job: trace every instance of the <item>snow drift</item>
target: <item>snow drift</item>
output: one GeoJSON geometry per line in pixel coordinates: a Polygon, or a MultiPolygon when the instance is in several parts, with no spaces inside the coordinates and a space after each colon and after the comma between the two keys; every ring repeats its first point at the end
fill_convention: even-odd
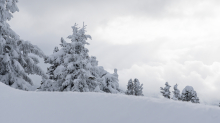
{"type": "Polygon", "coordinates": [[[142,97],[131,96],[116,94],[112,94],[89,92],[79,93],[81,92],[30,92],[18,90],[12,88],[0,82],[0,123],[170,123],[174,122],[181,123],[220,123],[220,108],[216,107],[199,104],[195,104],[188,102],[175,101],[167,99],[158,99],[145,97],[141,96],[142,97]]]}

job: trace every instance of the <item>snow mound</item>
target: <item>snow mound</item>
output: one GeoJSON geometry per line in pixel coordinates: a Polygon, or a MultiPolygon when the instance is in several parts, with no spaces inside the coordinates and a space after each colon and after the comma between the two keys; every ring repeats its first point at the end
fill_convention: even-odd
{"type": "Polygon", "coordinates": [[[199,104],[194,104],[187,102],[175,101],[167,99],[159,99],[144,97],[129,96],[125,95],[88,92],[81,93],[77,92],[28,92],[14,89],[0,82],[0,123],[170,123],[176,122],[179,123],[220,123],[220,108],[216,107],[199,104]]]}
{"type": "Polygon", "coordinates": [[[3,93],[4,94],[11,95],[7,93],[11,93],[16,91],[17,92],[23,92],[18,90],[19,89],[15,89],[5,84],[0,81],[0,95],[1,97],[3,93]]]}

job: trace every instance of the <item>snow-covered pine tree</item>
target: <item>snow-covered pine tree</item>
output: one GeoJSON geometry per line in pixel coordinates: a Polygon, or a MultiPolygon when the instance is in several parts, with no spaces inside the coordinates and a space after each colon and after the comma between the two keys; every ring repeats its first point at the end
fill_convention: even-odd
{"type": "Polygon", "coordinates": [[[174,86],[173,97],[172,99],[175,100],[181,100],[181,97],[179,89],[177,87],[178,85],[177,84],[174,86]]]}
{"type": "Polygon", "coordinates": [[[33,54],[38,56],[41,57],[45,57],[44,53],[36,46],[31,44],[30,42],[21,40],[17,34],[11,29],[9,24],[6,22],[8,21],[13,17],[12,14],[13,13],[19,10],[16,4],[17,4],[18,0],[0,0],[0,81],[14,88],[24,90],[32,90],[31,85],[33,85],[32,81],[28,76],[28,74],[36,74],[42,76],[43,78],[47,78],[47,77],[41,69],[41,68],[35,64],[39,63],[37,57],[28,55],[33,54]]]}
{"type": "Polygon", "coordinates": [[[171,99],[170,98],[170,91],[169,90],[171,86],[167,83],[169,82],[167,82],[165,83],[166,87],[162,88],[161,86],[161,92],[165,98],[171,99]]]}
{"type": "Polygon", "coordinates": [[[182,97],[182,101],[191,101],[193,103],[199,103],[199,98],[197,96],[196,90],[195,92],[192,86],[187,86],[183,89],[181,99],[182,97]]]}
{"type": "MultiPolygon", "coordinates": [[[[51,66],[47,68],[47,70],[46,74],[49,75],[49,79],[42,79],[41,86],[37,89],[44,91],[55,91],[59,90],[59,85],[56,84],[58,83],[53,82],[57,80],[57,76],[54,76],[54,71],[60,64],[61,63],[53,62],[51,66]]],[[[59,51],[59,48],[57,47],[55,47],[53,53],[55,53],[59,51]]],[[[47,61],[48,57],[47,58],[46,56],[45,61],[47,61]]]]}
{"type": "Polygon", "coordinates": [[[137,96],[144,96],[142,92],[143,86],[143,84],[140,85],[140,84],[139,80],[135,78],[134,81],[134,95],[137,96]]]}
{"type": "Polygon", "coordinates": [[[118,78],[117,69],[114,69],[114,73],[112,74],[108,73],[105,75],[103,77],[104,80],[102,84],[103,88],[103,91],[107,92],[108,94],[108,92],[111,93],[124,93],[123,91],[119,89],[119,85],[118,80],[119,82],[118,78]]]}
{"type": "MultiPolygon", "coordinates": [[[[49,79],[53,80],[57,80],[57,79],[54,75],[54,73],[53,73],[55,69],[59,66],[59,63],[53,63],[52,66],[51,65],[48,69],[47,67],[47,74],[49,75],[49,79]]],[[[58,47],[55,47],[53,53],[55,53],[59,51],[58,47]]],[[[47,59],[46,57],[45,59],[47,59]]]]}
{"type": "Polygon", "coordinates": [[[126,94],[129,95],[134,95],[134,85],[132,81],[132,80],[131,78],[128,82],[126,94]]]}
{"type": "Polygon", "coordinates": [[[62,37],[61,40],[61,46],[60,50],[56,50],[53,54],[49,56],[45,59],[45,63],[49,63],[53,65],[57,65],[55,69],[56,70],[50,69],[49,69],[48,73],[54,77],[53,81],[48,80],[44,80],[42,81],[42,85],[39,90],[48,91],[46,90],[53,91],[68,91],[89,92],[87,91],[103,92],[116,93],[120,92],[118,81],[118,78],[117,69],[115,69],[115,73],[111,74],[104,70],[104,68],[100,66],[98,66],[98,61],[96,61],[96,57],[89,57],[88,52],[90,51],[84,46],[89,44],[86,39],[91,39],[91,36],[85,34],[86,30],[85,31],[86,25],[81,28],[79,28],[76,24],[72,27],[73,31],[73,34],[67,37],[71,40],[71,43],[67,43],[62,37]]]}
{"type": "Polygon", "coordinates": [[[199,101],[199,97],[198,99],[196,91],[194,91],[193,96],[191,100],[192,103],[200,103],[199,101]]]}

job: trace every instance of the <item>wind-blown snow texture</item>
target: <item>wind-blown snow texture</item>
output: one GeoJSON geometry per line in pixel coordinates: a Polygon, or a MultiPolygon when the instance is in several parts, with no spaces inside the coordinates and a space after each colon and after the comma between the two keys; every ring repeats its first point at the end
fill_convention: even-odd
{"type": "Polygon", "coordinates": [[[174,122],[181,123],[220,123],[220,108],[216,107],[199,104],[194,104],[187,102],[176,101],[165,99],[157,99],[145,97],[130,96],[117,94],[112,94],[89,92],[79,93],[81,92],[28,92],[14,89],[0,82],[0,122],[3,123],[170,123],[174,122]]]}

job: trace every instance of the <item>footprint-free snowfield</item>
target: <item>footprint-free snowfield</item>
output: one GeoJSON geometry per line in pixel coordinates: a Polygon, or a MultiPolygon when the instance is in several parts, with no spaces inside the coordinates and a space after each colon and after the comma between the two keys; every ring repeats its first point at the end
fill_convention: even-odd
{"type": "Polygon", "coordinates": [[[95,93],[61,92],[28,92],[14,89],[4,84],[0,83],[0,123],[220,123],[220,107],[209,106],[201,104],[194,104],[186,102],[176,101],[165,99],[158,99],[146,97],[138,97],[132,96],[111,94],[101,93],[95,93]]]}

